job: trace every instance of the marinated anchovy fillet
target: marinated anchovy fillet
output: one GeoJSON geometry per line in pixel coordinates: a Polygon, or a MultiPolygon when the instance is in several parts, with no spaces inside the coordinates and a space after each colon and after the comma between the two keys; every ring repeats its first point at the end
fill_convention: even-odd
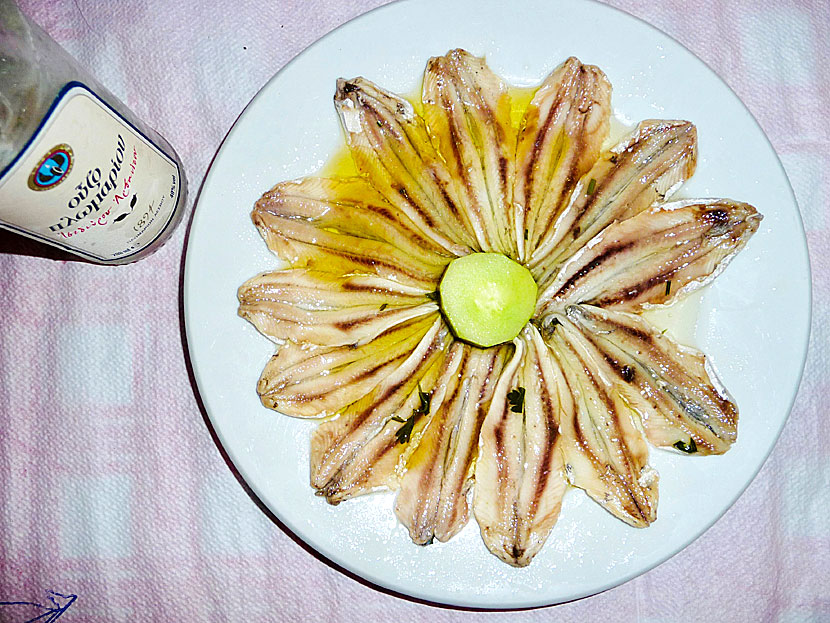
{"type": "Polygon", "coordinates": [[[339,274],[354,273],[370,273],[413,286],[432,289],[452,256],[418,230],[409,218],[389,204],[361,178],[334,180],[309,178],[296,182],[283,182],[262,196],[254,208],[252,218],[269,247],[279,257],[295,267],[306,266],[339,274]]]}
{"type": "Polygon", "coordinates": [[[592,237],[614,221],[629,218],[649,208],[657,201],[671,196],[695,172],[697,149],[696,128],[687,121],[647,120],[640,123],[632,134],[604,154],[582,178],[574,189],[570,202],[557,221],[554,234],[534,251],[530,263],[534,275],[540,283],[546,283],[558,265],[587,243],[592,237]]]}
{"type": "Polygon", "coordinates": [[[579,180],[593,165],[609,132],[611,107],[610,101],[611,87],[603,72],[598,67],[581,64],[578,59],[571,57],[551,74],[537,91],[526,111],[518,139],[516,158],[516,176],[513,199],[516,206],[516,227],[522,261],[529,259],[533,250],[542,245],[555,233],[554,224],[567,205],[572,191],[579,180]]]}
{"type": "Polygon", "coordinates": [[[414,412],[419,406],[420,393],[434,387],[450,338],[449,331],[439,317],[403,364],[366,395],[348,407],[336,419],[320,424],[311,437],[311,485],[331,503],[335,504],[354,496],[369,492],[378,487],[395,485],[397,477],[396,467],[417,444],[417,440],[427,418],[422,412],[419,417],[414,412]],[[414,417],[410,432],[404,444],[399,433],[410,417],[414,417]]]}
{"type": "Polygon", "coordinates": [[[570,303],[588,303],[602,307],[636,311],[647,305],[666,303],[711,281],[743,247],[757,229],[762,218],[751,205],[724,199],[699,199],[669,203],[608,226],[564,264],[556,276],[540,296],[537,310],[541,317],[570,303]]]}
{"type": "Polygon", "coordinates": [[[613,372],[602,355],[564,315],[555,315],[548,326],[547,341],[563,372],[567,389],[573,397],[573,413],[561,418],[562,445],[566,473],[570,483],[582,489],[611,513],[634,527],[645,527],[656,519],[658,496],[658,474],[648,463],[648,449],[635,412],[614,389],[613,372]]]}
{"type": "Polygon", "coordinates": [[[489,69],[484,60],[461,50],[453,50],[444,56],[430,59],[425,72],[423,90],[424,117],[427,127],[457,186],[456,193],[472,227],[480,250],[490,252],[500,252],[515,258],[518,252],[512,220],[512,185],[516,137],[511,122],[511,105],[506,85],[489,69]]]}
{"type": "Polygon", "coordinates": [[[296,269],[262,274],[249,280],[238,289],[239,315],[247,319],[263,334],[277,341],[288,340],[328,346],[360,345],[372,340],[392,327],[412,319],[435,313],[439,307],[422,291],[374,276],[363,275],[337,276],[326,273],[296,269]]]}
{"type": "Polygon", "coordinates": [[[403,212],[428,236],[443,247],[457,255],[466,254],[475,244],[475,238],[458,198],[452,196],[454,185],[445,165],[435,151],[427,133],[423,119],[417,114],[410,102],[380,88],[364,78],[349,80],[338,79],[335,102],[356,167],[388,201],[403,212]]]}
{"type": "Polygon", "coordinates": [[[515,341],[516,351],[500,378],[480,435],[480,454],[476,466],[475,514],[485,543],[491,552],[507,563],[516,566],[526,566],[543,545],[558,517],[565,486],[558,428],[560,414],[572,412],[571,396],[559,389],[564,382],[536,328],[529,324],[515,341]]]}
{"type": "Polygon", "coordinates": [[[447,541],[465,526],[469,517],[468,494],[473,482],[473,467],[478,448],[479,431],[508,347],[485,349],[474,348],[461,342],[455,342],[448,356],[432,397],[430,418],[416,449],[409,457],[396,502],[395,511],[399,519],[408,529],[413,542],[426,545],[436,538],[440,541],[447,541]]]}
{"type": "Polygon", "coordinates": [[[707,369],[705,356],[698,351],[679,345],[638,316],[585,305],[575,305],[567,307],[567,317],[582,329],[585,337],[602,355],[612,369],[615,383],[622,388],[623,395],[640,414],[648,440],[656,446],[673,447],[686,453],[719,454],[726,452],[737,437],[738,410],[713,372],[707,369]]]}
{"type": "Polygon", "coordinates": [[[404,322],[379,334],[376,339],[356,347],[352,345],[331,347],[288,342],[281,346],[265,367],[257,387],[263,405],[295,417],[317,417],[333,415],[365,395],[402,364],[421,340],[435,319],[433,314],[404,322]]]}

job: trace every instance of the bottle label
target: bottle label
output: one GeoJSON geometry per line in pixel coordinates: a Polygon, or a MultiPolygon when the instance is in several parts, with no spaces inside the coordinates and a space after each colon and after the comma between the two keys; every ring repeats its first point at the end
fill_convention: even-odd
{"type": "Polygon", "coordinates": [[[149,246],[163,233],[173,217],[181,190],[181,175],[178,165],[148,138],[84,85],[73,81],[63,89],[30,142],[0,177],[0,222],[10,229],[97,261],[108,261],[128,258],[149,246]]]}

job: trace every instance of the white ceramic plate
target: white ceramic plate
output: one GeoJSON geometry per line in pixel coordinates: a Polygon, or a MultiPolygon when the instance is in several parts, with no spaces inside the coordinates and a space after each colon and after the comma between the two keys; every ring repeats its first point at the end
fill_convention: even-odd
{"type": "Polygon", "coordinates": [[[190,233],[184,285],[187,340],[199,390],[223,446],[251,488],[288,528],[323,555],[365,579],[392,590],[426,600],[469,607],[506,608],[552,604],[593,594],[635,577],[680,551],[719,518],[755,476],[777,438],[795,397],[805,357],[809,327],[810,285],[806,245],[796,203],[781,165],[760,128],[735,95],[704,64],[670,38],[629,15],[594,2],[570,0],[527,0],[519,6],[503,2],[421,0],[398,2],[361,16],[318,41],[281,70],[249,104],[222,146],[204,183],[190,233]],[[661,473],[659,519],[642,531],[626,526],[575,489],[566,495],[560,518],[544,548],[528,568],[513,569],[486,552],[474,520],[450,543],[415,547],[393,515],[393,494],[383,492],[330,507],[308,486],[308,439],[314,424],[282,416],[261,407],[254,387],[262,368],[273,352],[272,344],[236,315],[236,289],[246,279],[277,264],[249,221],[249,211],[260,194],[280,181],[315,173],[343,142],[332,100],[336,78],[362,75],[396,92],[415,93],[427,60],[456,46],[484,56],[494,71],[516,86],[535,85],[570,54],[604,69],[613,85],[615,115],[631,122],[654,117],[689,119],[698,125],[700,158],[696,175],[683,191],[686,196],[726,196],[753,203],[765,217],[756,236],[702,297],[695,341],[711,357],[742,411],[738,443],[724,457],[689,457],[653,450],[651,462],[661,473]]]}

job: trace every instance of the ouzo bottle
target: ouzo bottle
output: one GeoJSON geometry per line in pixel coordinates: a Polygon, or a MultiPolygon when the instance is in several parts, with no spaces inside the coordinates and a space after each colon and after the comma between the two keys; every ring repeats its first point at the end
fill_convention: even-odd
{"type": "Polygon", "coordinates": [[[123,264],[141,259],[161,247],[182,219],[186,198],[186,180],[180,159],[167,141],[144,123],[88,73],[46,33],[26,17],[11,0],[0,0],[0,226],[101,264],[123,264]]]}

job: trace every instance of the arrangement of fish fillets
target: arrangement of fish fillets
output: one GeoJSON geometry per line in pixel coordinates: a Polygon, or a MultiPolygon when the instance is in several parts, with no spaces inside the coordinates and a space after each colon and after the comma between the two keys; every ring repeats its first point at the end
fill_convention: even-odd
{"type": "Polygon", "coordinates": [[[239,313],[278,346],[256,385],[262,404],[292,417],[323,419],[311,437],[310,485],[332,505],[380,489],[397,490],[394,511],[416,545],[450,540],[474,517],[486,547],[508,565],[527,566],[551,535],[568,487],[580,488],[616,517],[636,528],[657,520],[659,475],[649,464],[649,444],[685,454],[722,454],[737,440],[738,409],[701,352],[678,343],[642,318],[644,309],[671,304],[715,278],[757,230],[762,216],[749,204],[721,198],[669,200],[695,172],[698,145],[695,125],[685,120],[646,120],[610,147],[611,85],[602,70],[570,57],[547,77],[518,115],[509,87],[481,59],[459,49],[428,61],[419,106],[362,78],[338,80],[334,101],[358,175],[350,178],[309,178],[277,184],[257,202],[251,215],[266,244],[287,267],[253,277],[238,289],[239,313]],[[477,252],[500,253],[528,267],[539,288],[535,314],[513,341],[483,349],[457,339],[444,315],[436,288],[447,266],[455,258],[477,252]]]}

